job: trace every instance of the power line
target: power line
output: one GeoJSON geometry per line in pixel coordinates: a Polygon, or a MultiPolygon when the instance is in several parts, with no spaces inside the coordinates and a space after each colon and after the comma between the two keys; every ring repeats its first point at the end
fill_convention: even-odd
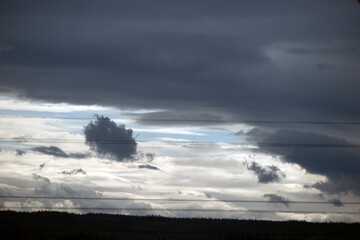
{"type": "Polygon", "coordinates": [[[127,208],[105,207],[107,208],[102,207],[96,208],[98,207],[37,207],[23,206],[19,207],[18,205],[13,207],[0,207],[0,209],[21,209],[44,210],[91,210],[114,211],[173,211],[196,212],[239,212],[248,213],[246,212],[253,213],[287,213],[310,214],[343,214],[356,215],[360,215],[360,212],[333,211],[304,211],[290,210],[286,211],[280,210],[269,210],[247,209],[197,209],[189,208],[191,209],[185,208],[127,208]]]}
{"type": "MultiPolygon", "coordinates": [[[[58,199],[65,200],[63,199],[70,200],[102,200],[109,201],[107,200],[120,201],[152,201],[175,202],[222,202],[245,203],[267,203],[272,204],[276,203],[291,204],[334,204],[334,202],[328,201],[276,201],[256,200],[234,199],[185,199],[163,198],[129,198],[107,197],[75,197],[53,196],[0,196],[0,198],[9,199],[58,199]]],[[[341,202],[341,204],[346,205],[359,205],[360,202],[341,202]]]]}
{"type": "MultiPolygon", "coordinates": [[[[190,142],[184,141],[180,142],[168,141],[139,141],[115,140],[95,139],[85,140],[88,142],[95,142],[99,144],[130,144],[145,143],[165,145],[181,145],[185,144],[198,145],[212,145],[229,146],[225,144],[237,145],[237,146],[250,148],[259,147],[266,148],[270,147],[291,148],[360,148],[360,144],[331,144],[323,143],[325,144],[309,143],[287,143],[265,142],[261,142],[254,144],[243,143],[227,142],[223,143],[211,142],[190,142]]],[[[30,138],[28,139],[0,138],[0,142],[26,142],[49,143],[84,143],[84,140],[60,139],[50,139],[30,138]]]]}
{"type": "MultiPolygon", "coordinates": [[[[306,125],[360,125],[360,121],[290,121],[268,120],[221,120],[199,119],[162,119],[152,118],[154,119],[149,118],[137,119],[128,118],[124,120],[128,120],[148,122],[183,122],[190,123],[188,122],[201,123],[227,123],[262,124],[285,124],[306,125]]],[[[94,120],[94,118],[86,117],[43,117],[21,116],[0,116],[0,118],[7,119],[23,119],[21,118],[28,119],[49,119],[70,120],[94,120]]]]}
{"type": "Polygon", "coordinates": [[[299,143],[258,143],[256,144],[260,147],[282,147],[286,148],[288,147],[307,148],[360,148],[360,144],[317,144],[299,143]]]}

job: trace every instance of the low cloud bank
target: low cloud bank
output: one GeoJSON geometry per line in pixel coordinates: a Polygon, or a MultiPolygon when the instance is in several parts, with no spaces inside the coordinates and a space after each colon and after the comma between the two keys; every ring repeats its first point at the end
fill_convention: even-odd
{"type": "MultiPolygon", "coordinates": [[[[288,147],[271,147],[259,145],[260,152],[281,157],[282,161],[297,164],[309,173],[322,175],[327,177],[327,181],[320,181],[306,187],[313,187],[329,194],[347,194],[351,193],[360,196],[360,153],[359,149],[353,148],[346,148],[340,146],[352,144],[350,142],[341,138],[320,134],[291,130],[280,130],[273,132],[264,131],[258,128],[255,128],[247,133],[239,132],[239,135],[245,135],[248,141],[256,143],[273,143],[288,144],[288,147]],[[299,147],[295,144],[316,144],[315,147],[299,147]],[[316,145],[325,144],[335,146],[323,148],[316,147],[316,145]]],[[[262,176],[264,170],[256,165],[251,165],[249,169],[262,176]]]]}

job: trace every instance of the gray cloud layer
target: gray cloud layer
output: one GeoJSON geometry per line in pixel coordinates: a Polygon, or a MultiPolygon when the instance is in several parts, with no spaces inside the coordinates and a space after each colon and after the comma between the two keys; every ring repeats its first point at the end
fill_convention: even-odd
{"type": "MultiPolygon", "coordinates": [[[[360,121],[360,67],[360,18],[358,2],[354,1],[320,0],[286,1],[211,1],[144,1],[140,3],[132,1],[89,1],[64,2],[44,1],[34,4],[29,1],[1,1],[0,6],[0,93],[15,93],[19,97],[52,102],[66,102],[76,104],[95,104],[125,108],[140,108],[163,109],[165,112],[144,114],[138,118],[221,119],[354,121],[360,121]]],[[[359,192],[359,154],[345,149],[312,149],[308,151],[301,149],[261,149],[269,153],[282,155],[286,161],[298,164],[309,172],[327,176],[330,181],[317,183],[313,186],[329,193],[344,192],[359,192]]],[[[304,125],[296,127],[299,131],[287,132],[275,131],[285,126],[256,124],[260,127],[273,130],[274,134],[265,134],[261,140],[289,140],[294,138],[303,141],[309,140],[342,143],[349,141],[359,142],[360,127],[350,126],[316,126],[304,125]],[[341,137],[330,139],[324,132],[341,137]],[[318,135],[303,133],[304,131],[318,133],[318,135]]],[[[93,143],[91,147],[101,154],[112,154],[120,161],[131,159],[136,152],[136,144],[132,147],[104,145],[93,143]]],[[[57,149],[42,149],[43,152],[66,157],[67,154],[57,149]]],[[[120,128],[108,121],[108,125],[116,130],[120,128]]],[[[107,137],[103,136],[99,133],[90,137],[107,137]]],[[[172,124],[175,122],[161,122],[161,124],[172,124]]]]}
{"type": "Polygon", "coordinates": [[[163,1],[142,1],[140,5],[130,1],[104,1],[100,4],[96,1],[90,1],[73,3],[41,2],[32,5],[27,1],[1,3],[0,42],[5,46],[12,45],[14,50],[0,54],[1,74],[0,90],[16,92],[21,97],[54,102],[68,102],[78,104],[96,104],[135,108],[161,108],[178,117],[202,118],[203,114],[209,113],[215,118],[266,119],[297,120],[299,115],[304,119],[359,120],[359,73],[360,49],[358,43],[360,39],[358,5],[356,1],[313,0],[296,1],[196,1],[178,1],[170,3],[163,1]]]}
{"type": "Polygon", "coordinates": [[[84,127],[84,131],[86,142],[90,147],[94,151],[101,155],[109,154],[115,157],[117,161],[133,160],[137,151],[137,144],[134,138],[132,129],[126,129],[124,125],[118,125],[113,121],[106,117],[102,116],[96,116],[96,121],[91,121],[88,125],[84,127]]]}
{"type": "Polygon", "coordinates": [[[74,169],[69,171],[65,170],[61,172],[62,174],[66,175],[70,175],[81,174],[85,175],[87,174],[85,170],[84,172],[84,170],[80,168],[81,169],[74,169]]]}
{"type": "Polygon", "coordinates": [[[21,156],[25,154],[26,154],[26,152],[22,150],[16,149],[16,154],[17,156],[21,156]]]}
{"type": "Polygon", "coordinates": [[[35,173],[32,174],[32,175],[35,180],[42,181],[48,184],[50,184],[50,180],[48,178],[44,177],[41,176],[35,173]]]}
{"type": "Polygon", "coordinates": [[[144,165],[139,165],[138,168],[143,169],[158,170],[160,169],[156,167],[148,164],[142,164],[144,165]]]}
{"type": "MultiPolygon", "coordinates": [[[[327,177],[328,181],[322,182],[318,182],[312,186],[330,194],[339,193],[347,193],[351,192],[357,195],[360,195],[360,171],[360,153],[358,149],[334,148],[307,148],[291,147],[287,148],[275,147],[260,147],[260,151],[266,153],[276,155],[280,155],[284,161],[297,164],[310,173],[323,175],[327,177]]],[[[281,130],[274,132],[267,132],[256,128],[245,134],[249,141],[257,142],[294,144],[298,143],[317,144],[349,144],[349,142],[343,139],[335,137],[313,133],[288,130],[281,130]]]]}
{"type": "Polygon", "coordinates": [[[340,199],[334,198],[336,199],[330,199],[330,202],[332,202],[334,206],[338,207],[342,207],[343,205],[343,204],[340,199]]]}
{"type": "Polygon", "coordinates": [[[262,197],[268,198],[266,199],[269,199],[269,201],[278,202],[285,205],[287,207],[289,207],[290,200],[276,194],[266,194],[262,197]]]}
{"type": "Polygon", "coordinates": [[[36,147],[32,148],[32,150],[37,152],[45,154],[50,155],[57,157],[68,158],[76,158],[81,159],[79,158],[84,158],[88,155],[81,153],[68,153],[64,152],[61,148],[54,146],[47,147],[45,146],[39,146],[41,147],[36,147]]]}

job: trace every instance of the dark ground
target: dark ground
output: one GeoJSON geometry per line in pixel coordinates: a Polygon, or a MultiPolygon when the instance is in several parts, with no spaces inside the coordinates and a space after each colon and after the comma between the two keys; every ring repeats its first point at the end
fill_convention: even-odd
{"type": "Polygon", "coordinates": [[[308,239],[360,239],[360,223],[354,223],[350,224],[342,223],[312,223],[301,221],[293,221],[279,222],[247,220],[215,219],[209,219],[191,218],[185,219],[181,218],[169,218],[153,216],[142,217],[118,215],[100,214],[90,214],[80,215],[56,212],[41,212],[31,213],[7,211],[0,211],[0,239],[4,240],[9,239],[120,239],[142,239],[147,240],[154,239],[158,240],[175,239],[199,239],[230,240],[241,239],[308,239]]]}

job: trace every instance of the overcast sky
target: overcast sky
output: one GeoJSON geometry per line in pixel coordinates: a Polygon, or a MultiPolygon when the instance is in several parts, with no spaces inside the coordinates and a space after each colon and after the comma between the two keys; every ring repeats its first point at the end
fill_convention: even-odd
{"type": "MultiPolygon", "coordinates": [[[[14,1],[0,2],[0,149],[0,195],[30,196],[101,197],[215,199],[240,199],[284,202],[280,204],[211,202],[154,202],[142,200],[121,202],[64,200],[1,199],[0,206],[55,207],[105,207],[251,209],[290,211],[360,212],[360,205],[350,205],[345,202],[360,201],[360,93],[360,5],[356,0],[250,1],[14,1]],[[296,204],[291,201],[326,201],[333,204],[296,204]],[[277,143],[270,147],[260,143],[277,143]],[[328,147],[313,147],[324,144],[328,147]],[[297,144],[311,144],[306,147],[297,144]]],[[[359,221],[359,214],[316,214],[233,212],[221,212],[121,211],[132,214],[162,214],[168,216],[203,216],[283,220],[296,219],[315,221],[359,221]]]]}

